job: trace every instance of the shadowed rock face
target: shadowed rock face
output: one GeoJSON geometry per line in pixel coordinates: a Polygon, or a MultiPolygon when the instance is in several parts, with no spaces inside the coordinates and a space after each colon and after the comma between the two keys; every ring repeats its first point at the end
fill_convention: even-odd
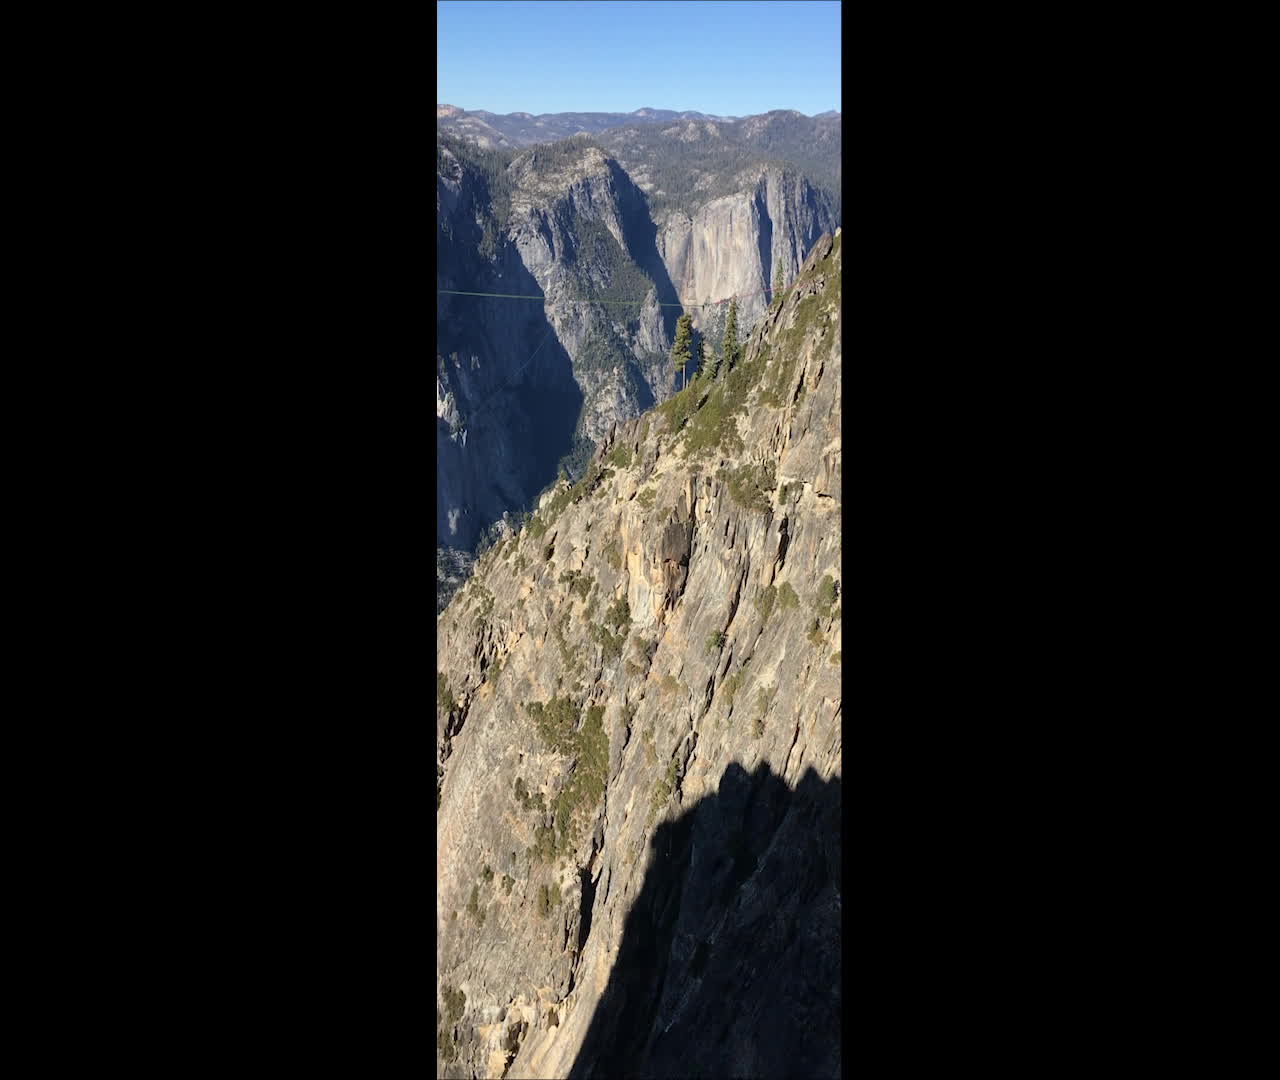
{"type": "Polygon", "coordinates": [[[666,361],[677,310],[659,306],[679,302],[656,251],[641,193],[597,150],[587,150],[543,166],[527,155],[512,166],[511,208],[506,222],[496,222],[485,176],[465,158],[448,154],[437,176],[438,241],[437,278],[441,289],[544,298],[531,301],[441,293],[437,321],[437,545],[468,550],[504,512],[524,510],[556,478],[557,466],[580,438],[596,442],[618,421],[628,419],[670,392],[673,376],[666,361]],[[635,309],[579,304],[580,297],[595,295],[628,269],[635,271],[628,280],[646,302],[635,309]]]}
{"type": "Polygon", "coordinates": [[[824,782],[810,769],[793,792],[763,764],[750,774],[734,763],[723,773],[718,792],[656,830],[650,845],[652,857],[646,880],[628,916],[614,969],[569,1075],[572,1079],[688,1076],[833,1077],[840,1075],[841,992],[840,965],[840,779],[824,782]]]}
{"type": "MultiPolygon", "coordinates": [[[[437,388],[437,545],[466,551],[473,548],[480,532],[510,509],[522,506],[555,477],[556,463],[570,448],[583,398],[570,359],[540,303],[445,294],[439,297],[437,323],[437,388]]],[[[492,260],[481,257],[480,249],[487,192],[481,182],[460,163],[437,177],[437,271],[440,288],[519,295],[540,295],[540,285],[511,248],[503,246],[492,260]]]]}
{"type": "Polygon", "coordinates": [[[524,530],[478,558],[473,575],[437,620],[437,1076],[531,1078],[578,1076],[825,1076],[837,1072],[839,840],[836,817],[841,769],[841,236],[820,239],[782,302],[763,316],[736,367],[694,383],[684,396],[613,429],[576,486],[561,485],[524,530]]]}

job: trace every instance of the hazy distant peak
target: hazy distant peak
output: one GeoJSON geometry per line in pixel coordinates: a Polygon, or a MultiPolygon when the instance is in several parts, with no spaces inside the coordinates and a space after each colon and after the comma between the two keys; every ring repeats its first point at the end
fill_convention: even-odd
{"type": "Polygon", "coordinates": [[[608,130],[658,128],[669,137],[674,136],[686,142],[694,141],[704,136],[719,137],[730,127],[751,137],[767,129],[775,131],[797,124],[802,125],[820,121],[818,138],[828,138],[822,132],[839,126],[840,114],[833,110],[812,119],[795,110],[776,110],[744,117],[710,115],[695,110],[673,111],[645,106],[630,113],[570,112],[531,114],[527,112],[496,114],[486,110],[467,110],[448,104],[437,104],[437,125],[440,130],[471,139],[483,146],[509,148],[551,143],[582,133],[597,136],[608,130]],[[718,131],[714,125],[724,125],[718,131]]]}

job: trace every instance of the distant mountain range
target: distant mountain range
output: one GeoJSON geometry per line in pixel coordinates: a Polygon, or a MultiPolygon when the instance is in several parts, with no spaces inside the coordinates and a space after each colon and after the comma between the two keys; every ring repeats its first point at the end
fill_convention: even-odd
{"type": "MultiPolygon", "coordinates": [[[[642,124],[667,124],[692,121],[699,122],[735,123],[746,118],[719,116],[693,111],[682,111],[642,108],[629,113],[573,112],[534,115],[524,112],[501,115],[482,110],[469,111],[449,104],[437,104],[437,130],[470,138],[485,147],[513,148],[557,141],[580,133],[595,134],[612,128],[642,124]]],[[[832,110],[818,115],[815,119],[839,117],[838,111],[832,110]]],[[[803,119],[804,114],[788,110],[778,111],[803,119]]]]}

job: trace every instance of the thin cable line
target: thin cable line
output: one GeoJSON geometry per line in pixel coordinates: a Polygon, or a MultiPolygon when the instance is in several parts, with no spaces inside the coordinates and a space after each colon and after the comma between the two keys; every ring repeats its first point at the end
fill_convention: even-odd
{"type": "MultiPolygon", "coordinates": [[[[657,302],[657,306],[677,307],[682,308],[716,306],[727,303],[733,299],[770,293],[772,289],[763,289],[739,294],[716,301],[680,303],[657,302]]],[[[475,292],[445,289],[437,289],[438,293],[450,295],[536,300],[545,301],[547,297],[540,295],[508,294],[500,294],[485,292],[475,292]]],[[[636,300],[612,300],[577,298],[568,298],[554,301],[558,303],[597,303],[629,306],[646,304],[646,299],[636,300]]]]}
{"type": "MultiPolygon", "coordinates": [[[[531,355],[504,383],[482,398],[472,407],[467,416],[461,418],[461,426],[465,427],[487,410],[500,394],[514,387],[517,377],[525,371],[555,331],[553,326],[531,355]]],[[[439,293],[451,295],[534,300],[546,300],[546,296],[517,294],[504,294],[442,289],[437,289],[439,293]]],[[[738,294],[721,300],[702,303],[678,304],[661,303],[657,306],[680,307],[684,308],[714,306],[727,303],[732,299],[769,293],[771,288],[738,294]]],[[[576,299],[555,302],[603,303],[608,304],[642,304],[646,301],[619,301],[576,299]]]]}

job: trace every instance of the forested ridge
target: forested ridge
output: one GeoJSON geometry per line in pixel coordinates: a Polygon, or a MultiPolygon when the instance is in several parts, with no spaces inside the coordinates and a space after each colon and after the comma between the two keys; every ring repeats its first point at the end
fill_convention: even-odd
{"type": "Polygon", "coordinates": [[[812,118],[783,111],[733,121],[683,119],[669,126],[637,123],[539,144],[527,149],[488,148],[438,127],[438,164],[442,146],[474,163],[488,178],[496,219],[502,224],[509,209],[510,186],[504,172],[519,158],[539,167],[555,168],[593,145],[619,162],[646,195],[651,213],[657,215],[672,209],[688,212],[707,201],[741,190],[740,176],[746,169],[773,166],[801,174],[830,199],[837,218],[840,212],[842,118],[837,114],[812,118]]]}
{"type": "Polygon", "coordinates": [[[596,140],[631,172],[647,173],[647,182],[636,181],[648,191],[651,210],[656,214],[668,209],[690,211],[706,201],[741,190],[739,178],[743,170],[772,165],[804,175],[810,183],[830,197],[837,216],[840,209],[840,163],[841,129],[839,117],[811,119],[794,114],[772,114],[733,123],[689,123],[666,129],[637,125],[603,132],[596,140]]]}

